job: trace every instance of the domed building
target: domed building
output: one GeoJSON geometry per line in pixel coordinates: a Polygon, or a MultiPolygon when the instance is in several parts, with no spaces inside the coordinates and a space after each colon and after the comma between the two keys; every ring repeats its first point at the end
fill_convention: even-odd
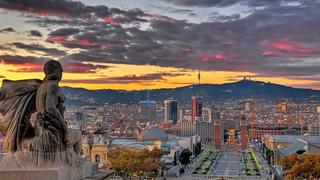
{"type": "Polygon", "coordinates": [[[164,160],[167,167],[170,167],[177,163],[177,161],[179,158],[180,151],[183,149],[190,149],[194,152],[195,146],[201,142],[199,136],[181,137],[176,136],[171,134],[168,134],[158,128],[151,128],[143,130],[139,135],[135,137],[111,137],[110,141],[108,148],[119,147],[124,147],[136,149],[145,149],[152,150],[156,148],[159,149],[166,155],[162,160],[164,160]]]}
{"type": "Polygon", "coordinates": [[[141,141],[146,141],[150,140],[155,141],[167,141],[168,139],[168,134],[161,130],[157,128],[149,128],[151,129],[147,129],[141,132],[137,137],[138,140],[141,141]]]}

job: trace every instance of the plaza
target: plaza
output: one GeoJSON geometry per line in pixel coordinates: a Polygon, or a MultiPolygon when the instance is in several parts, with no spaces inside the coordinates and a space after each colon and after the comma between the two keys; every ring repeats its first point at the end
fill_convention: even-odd
{"type": "Polygon", "coordinates": [[[241,155],[239,152],[235,151],[221,151],[220,158],[215,162],[214,167],[213,165],[210,173],[209,171],[209,175],[220,176],[229,176],[227,177],[233,176],[237,176],[241,174],[242,168],[242,164],[241,155]]]}

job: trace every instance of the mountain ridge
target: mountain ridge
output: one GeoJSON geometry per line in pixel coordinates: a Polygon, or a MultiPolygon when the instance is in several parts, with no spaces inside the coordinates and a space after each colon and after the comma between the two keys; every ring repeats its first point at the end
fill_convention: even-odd
{"type": "Polygon", "coordinates": [[[320,90],[316,90],[304,88],[298,88],[267,82],[247,80],[240,80],[242,81],[220,84],[199,84],[173,88],[152,89],[136,90],[117,90],[109,89],[91,90],[83,88],[74,88],[65,86],[61,88],[66,95],[67,99],[66,103],[69,105],[98,105],[120,103],[136,103],[147,98],[147,91],[149,91],[151,100],[161,101],[168,98],[173,98],[184,103],[190,101],[190,97],[199,93],[205,101],[235,99],[248,98],[265,98],[274,100],[284,98],[290,98],[296,101],[299,101],[310,96],[315,96],[320,97],[320,90]]]}

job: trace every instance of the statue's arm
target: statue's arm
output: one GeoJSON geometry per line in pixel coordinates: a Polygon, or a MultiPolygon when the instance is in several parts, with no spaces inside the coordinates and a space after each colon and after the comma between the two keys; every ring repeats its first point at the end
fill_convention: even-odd
{"type": "Polygon", "coordinates": [[[59,87],[56,85],[52,85],[48,88],[47,92],[46,101],[46,111],[51,114],[60,121],[64,128],[66,129],[66,125],[64,121],[63,115],[61,113],[58,109],[57,107],[59,95],[59,87]]]}

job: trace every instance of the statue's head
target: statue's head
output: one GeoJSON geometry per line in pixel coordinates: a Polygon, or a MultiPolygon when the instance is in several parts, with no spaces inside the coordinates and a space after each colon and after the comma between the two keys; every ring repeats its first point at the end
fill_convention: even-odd
{"type": "Polygon", "coordinates": [[[62,79],[62,75],[63,69],[61,65],[58,61],[54,60],[50,60],[46,62],[43,69],[45,74],[45,76],[44,80],[56,80],[60,81],[62,79]]]}

